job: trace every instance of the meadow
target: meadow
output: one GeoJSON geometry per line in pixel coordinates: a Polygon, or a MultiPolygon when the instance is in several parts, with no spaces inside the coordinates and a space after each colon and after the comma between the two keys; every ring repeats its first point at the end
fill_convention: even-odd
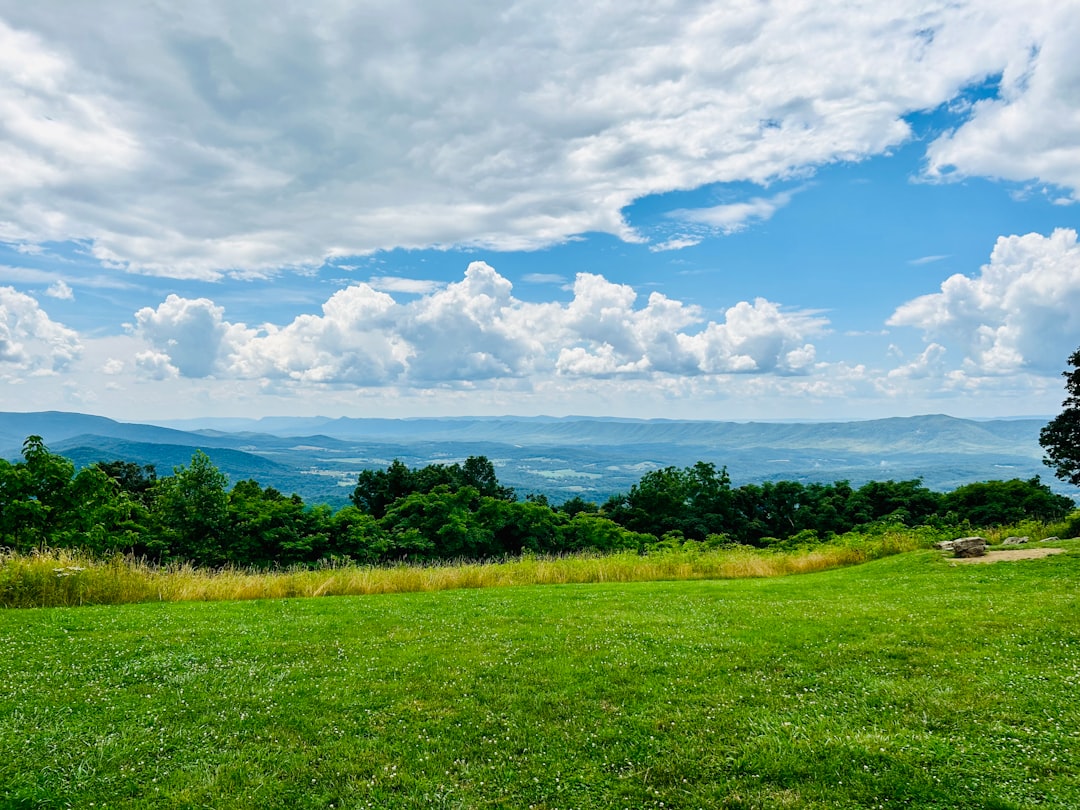
{"type": "Polygon", "coordinates": [[[386,594],[457,589],[583,583],[769,577],[811,572],[860,562],[925,546],[939,532],[903,529],[872,536],[856,534],[785,551],[763,552],[745,545],[713,550],[694,542],[648,554],[626,551],[605,554],[589,552],[553,556],[528,554],[489,561],[464,560],[441,563],[370,565],[348,563],[280,568],[232,567],[206,568],[184,563],[158,564],[120,553],[104,558],[74,549],[41,550],[28,554],[0,551],[0,607],[53,607],[135,603],[151,601],[214,601],[275,598],[386,594]]]}
{"type": "Polygon", "coordinates": [[[1080,541],[1063,541],[1066,553],[1038,560],[968,566],[922,549],[799,576],[442,589],[360,596],[169,602],[0,610],[0,807],[440,808],[1007,808],[1080,807],[1080,541]]]}

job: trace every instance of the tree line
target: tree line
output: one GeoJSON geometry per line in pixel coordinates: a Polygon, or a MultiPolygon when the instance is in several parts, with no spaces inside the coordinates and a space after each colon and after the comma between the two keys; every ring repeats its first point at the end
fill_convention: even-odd
{"type": "Polygon", "coordinates": [[[349,506],[335,510],[245,479],[229,487],[227,478],[201,450],[169,476],[158,476],[154,468],[123,461],[102,462],[77,470],[70,460],[49,451],[39,436],[28,437],[21,462],[0,461],[0,544],[24,553],[40,546],[81,548],[98,554],[129,553],[163,561],[182,560],[205,566],[266,566],[307,564],[336,559],[367,563],[490,558],[527,552],[550,553],[647,549],[678,544],[769,546],[813,542],[878,523],[946,526],[1011,524],[1025,519],[1058,520],[1076,507],[1036,479],[973,483],[947,493],[931,492],[919,480],[871,482],[856,488],[844,480],[829,485],[781,481],[733,487],[726,469],[703,461],[686,468],[668,467],[647,473],[628,491],[599,504],[577,498],[552,506],[543,495],[517,499],[514,490],[499,483],[492,463],[484,456],[470,457],[462,464],[433,464],[413,470],[397,460],[385,469],[361,472],[349,506]]]}

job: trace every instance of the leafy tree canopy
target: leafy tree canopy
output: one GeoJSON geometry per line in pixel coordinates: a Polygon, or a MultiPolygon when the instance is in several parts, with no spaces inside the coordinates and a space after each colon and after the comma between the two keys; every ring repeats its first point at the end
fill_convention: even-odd
{"type": "Polygon", "coordinates": [[[1063,412],[1042,429],[1039,442],[1046,452],[1044,463],[1053,468],[1057,477],[1075,486],[1080,486],[1080,348],[1069,357],[1068,362],[1072,369],[1062,373],[1065,378],[1068,395],[1063,404],[1063,412]]]}

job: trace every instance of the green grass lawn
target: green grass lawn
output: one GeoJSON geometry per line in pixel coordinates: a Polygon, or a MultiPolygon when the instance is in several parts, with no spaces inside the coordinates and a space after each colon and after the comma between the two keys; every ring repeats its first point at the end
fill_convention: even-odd
{"type": "Polygon", "coordinates": [[[914,552],[846,569],[774,579],[547,586],[352,597],[205,603],[173,603],[0,611],[0,807],[457,808],[977,808],[1080,807],[1080,544],[1069,542],[1069,552],[1037,561],[954,566],[934,552],[914,552]]]}

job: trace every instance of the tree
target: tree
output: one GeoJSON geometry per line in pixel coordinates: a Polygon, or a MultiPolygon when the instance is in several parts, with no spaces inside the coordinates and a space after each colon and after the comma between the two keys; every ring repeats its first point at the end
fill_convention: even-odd
{"type": "Polygon", "coordinates": [[[100,461],[93,466],[115,481],[121,490],[144,505],[148,505],[153,486],[157,478],[156,470],[154,465],[141,465],[131,462],[120,460],[100,461]]]}
{"type": "Polygon", "coordinates": [[[691,539],[704,540],[708,534],[728,531],[734,511],[730,480],[725,467],[719,470],[711,463],[699,462],[691,467],[680,469],[672,466],[646,473],[626,494],[612,497],[605,503],[603,511],[607,517],[633,532],[651,534],[659,537],[667,532],[676,531],[691,539]]]}
{"type": "Polygon", "coordinates": [[[1045,521],[1059,520],[1065,516],[1075,507],[1071,499],[1054,493],[1036,477],[1029,480],[989,481],[973,483],[961,486],[943,497],[944,508],[958,517],[978,526],[1004,525],[1030,519],[1045,521]]]}
{"type": "Polygon", "coordinates": [[[463,466],[456,463],[449,465],[433,464],[414,470],[409,468],[399,460],[395,460],[385,471],[365,470],[359,473],[357,485],[351,497],[353,504],[359,509],[381,519],[400,500],[412,494],[430,494],[440,487],[446,487],[453,491],[468,487],[476,490],[479,495],[509,501],[515,500],[514,488],[501,486],[498,482],[492,462],[484,456],[469,456],[463,466]]]}
{"type": "Polygon", "coordinates": [[[80,470],[71,481],[70,490],[73,507],[63,529],[54,536],[52,542],[62,546],[82,548],[100,555],[120,551],[145,554],[158,554],[161,549],[155,546],[149,528],[150,518],[146,506],[130,493],[122,489],[116,480],[95,465],[80,470]]]}
{"type": "Polygon", "coordinates": [[[217,468],[203,451],[197,450],[188,467],[176,467],[173,476],[158,479],[154,487],[154,513],[171,556],[204,565],[218,565],[226,561],[225,548],[228,544],[226,535],[228,527],[228,498],[226,492],[227,477],[217,468]]]}
{"type": "Polygon", "coordinates": [[[1055,476],[1075,486],[1080,486],[1080,348],[1069,357],[1068,362],[1073,370],[1063,372],[1062,376],[1066,378],[1067,397],[1063,403],[1063,412],[1045,426],[1040,433],[1040,444],[1046,452],[1044,463],[1054,469],[1055,476]]]}

